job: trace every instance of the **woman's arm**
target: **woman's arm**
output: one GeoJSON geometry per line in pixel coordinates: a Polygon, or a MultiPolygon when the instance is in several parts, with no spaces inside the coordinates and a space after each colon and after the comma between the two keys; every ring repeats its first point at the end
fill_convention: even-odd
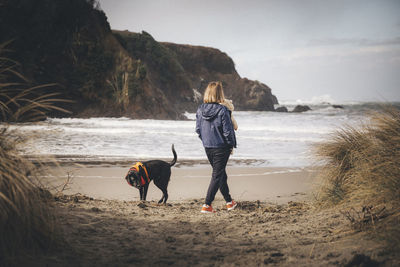
{"type": "Polygon", "coordinates": [[[199,112],[197,112],[196,115],[196,126],[195,130],[198,135],[198,136],[201,140],[201,133],[200,129],[201,125],[201,121],[200,123],[201,118],[199,114],[199,112]]]}
{"type": "Polygon", "coordinates": [[[222,117],[221,119],[222,125],[222,127],[223,135],[227,144],[231,146],[236,148],[236,139],[233,127],[231,118],[229,113],[231,112],[226,109],[221,113],[222,117]]]}

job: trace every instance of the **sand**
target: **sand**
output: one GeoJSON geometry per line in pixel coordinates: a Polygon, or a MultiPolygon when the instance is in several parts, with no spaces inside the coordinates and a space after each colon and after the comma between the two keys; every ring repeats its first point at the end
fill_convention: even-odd
{"type": "MultiPolygon", "coordinates": [[[[73,182],[65,193],[70,195],[58,194],[51,203],[57,213],[59,227],[66,241],[56,244],[46,255],[35,255],[29,264],[40,266],[265,266],[358,266],[375,266],[379,263],[385,266],[395,266],[400,263],[399,256],[387,255],[383,245],[370,238],[368,232],[355,231],[339,210],[329,209],[316,209],[312,204],[313,184],[317,183],[315,176],[316,171],[311,169],[287,169],[255,167],[228,167],[229,183],[233,197],[239,201],[238,209],[227,212],[219,192],[213,205],[216,210],[212,215],[199,213],[209,181],[210,169],[206,166],[193,166],[173,169],[169,192],[170,198],[167,205],[158,205],[156,201],[161,197],[161,193],[152,183],[149,193],[149,201],[143,202],[138,200],[139,195],[136,189],[129,187],[123,178],[127,170],[127,166],[86,165],[79,167],[64,166],[64,171],[73,169],[73,182]]],[[[22,259],[15,259],[16,264],[25,263],[22,259]]]]}
{"type": "MultiPolygon", "coordinates": [[[[309,168],[278,168],[256,167],[242,167],[230,166],[227,168],[228,180],[231,194],[233,198],[239,201],[244,200],[251,201],[255,200],[271,202],[280,204],[295,200],[304,199],[315,183],[315,171],[309,168]]],[[[63,166],[52,175],[57,177],[49,177],[53,185],[58,185],[63,184],[67,172],[72,179],[64,193],[69,194],[80,193],[97,199],[134,200],[140,200],[139,191],[135,188],[129,186],[124,178],[129,168],[129,165],[122,166],[104,165],[105,164],[95,165],[86,164],[79,166],[75,166],[71,165],[63,166]]],[[[204,198],[210,181],[211,173],[211,168],[207,165],[198,164],[194,166],[174,167],[172,169],[171,179],[168,188],[169,202],[182,201],[191,198],[204,198]]],[[[146,200],[152,201],[159,200],[162,195],[161,191],[151,182],[146,200]]],[[[221,198],[220,193],[217,193],[216,199],[221,198]]]]}

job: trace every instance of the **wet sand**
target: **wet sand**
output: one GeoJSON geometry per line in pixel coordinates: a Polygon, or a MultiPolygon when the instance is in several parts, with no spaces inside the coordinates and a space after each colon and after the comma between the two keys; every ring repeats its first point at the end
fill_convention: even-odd
{"type": "MultiPolygon", "coordinates": [[[[227,168],[228,179],[228,183],[232,197],[239,201],[245,200],[250,201],[256,200],[277,203],[285,203],[292,200],[296,200],[305,199],[315,183],[315,171],[311,169],[297,168],[240,167],[235,167],[231,166],[227,168]]],[[[62,184],[67,173],[72,177],[67,190],[63,192],[67,194],[73,194],[80,193],[97,199],[134,200],[139,200],[139,191],[135,188],[129,186],[124,178],[130,166],[118,166],[88,165],[86,164],[78,167],[74,166],[63,166],[55,175],[61,178],[51,177],[52,185],[62,184]]],[[[199,166],[188,167],[172,168],[171,179],[168,188],[169,202],[180,201],[191,198],[204,198],[207,191],[211,175],[211,168],[206,165],[197,165],[199,166]]],[[[151,201],[160,199],[162,195],[161,191],[151,182],[149,189],[147,200],[151,201]]],[[[222,196],[218,192],[215,198],[220,199],[222,196]]]]}

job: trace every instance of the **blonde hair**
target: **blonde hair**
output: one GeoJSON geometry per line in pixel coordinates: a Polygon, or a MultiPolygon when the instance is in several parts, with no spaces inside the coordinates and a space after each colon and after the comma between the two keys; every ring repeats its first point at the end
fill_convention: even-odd
{"type": "Polygon", "coordinates": [[[219,81],[217,82],[210,82],[207,87],[205,91],[203,101],[204,99],[204,103],[219,103],[223,102],[225,98],[224,95],[222,83],[219,81]]]}

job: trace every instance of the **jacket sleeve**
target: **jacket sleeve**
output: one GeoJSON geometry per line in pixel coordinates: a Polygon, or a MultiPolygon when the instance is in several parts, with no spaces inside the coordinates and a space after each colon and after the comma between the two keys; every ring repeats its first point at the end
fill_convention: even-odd
{"type": "Polygon", "coordinates": [[[196,114],[196,126],[195,131],[198,135],[198,136],[201,140],[201,133],[200,129],[201,125],[201,118],[198,111],[196,114]]]}
{"type": "Polygon", "coordinates": [[[236,149],[236,139],[233,127],[231,118],[230,117],[230,111],[227,110],[227,109],[221,114],[222,116],[221,120],[222,122],[222,127],[223,135],[227,144],[228,144],[232,147],[235,147],[236,149]]]}

